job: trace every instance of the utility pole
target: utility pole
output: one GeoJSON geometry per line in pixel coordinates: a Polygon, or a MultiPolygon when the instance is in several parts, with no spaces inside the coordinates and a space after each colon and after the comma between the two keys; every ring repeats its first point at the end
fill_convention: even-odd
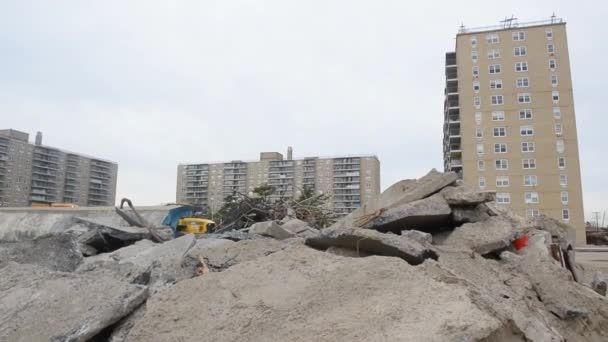
{"type": "Polygon", "coordinates": [[[597,231],[599,231],[599,212],[594,212],[592,213],[595,217],[596,232],[597,231]]]}

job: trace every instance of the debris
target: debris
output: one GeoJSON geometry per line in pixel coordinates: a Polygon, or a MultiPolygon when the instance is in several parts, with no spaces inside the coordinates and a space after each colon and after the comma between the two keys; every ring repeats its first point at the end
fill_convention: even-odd
{"type": "Polygon", "coordinates": [[[446,201],[449,205],[468,206],[475,206],[479,204],[495,201],[496,197],[496,192],[492,191],[476,191],[466,186],[450,186],[443,188],[440,192],[446,201]]]}
{"type": "Polygon", "coordinates": [[[295,233],[282,227],[273,221],[267,221],[265,222],[259,222],[252,225],[249,231],[251,233],[267,236],[273,237],[280,240],[287,239],[295,236],[295,233]]]}
{"type": "Polygon", "coordinates": [[[149,296],[145,287],[122,282],[103,275],[96,276],[72,273],[56,272],[40,266],[10,263],[0,269],[0,306],[2,310],[0,317],[0,341],[85,341],[92,338],[103,329],[113,324],[128,314],[149,296]]]}
{"type": "Polygon", "coordinates": [[[397,232],[408,229],[415,229],[425,231],[437,230],[450,223],[451,209],[441,194],[437,194],[430,197],[388,209],[377,215],[370,217],[363,216],[357,222],[359,226],[384,232],[390,231],[397,232]]]}
{"type": "Polygon", "coordinates": [[[474,223],[468,223],[454,229],[441,243],[442,245],[457,246],[462,246],[467,247],[478,253],[483,255],[492,252],[500,251],[510,246],[516,235],[514,228],[508,220],[497,217],[492,217],[485,221],[474,223]]]}
{"type": "MultiPolygon", "coordinates": [[[[329,228],[322,228],[329,217],[305,200],[321,201],[313,192],[304,199],[271,204],[261,196],[233,202],[219,232],[185,236],[157,244],[145,228],[123,227],[116,212],[90,215],[76,219],[44,218],[52,227],[41,226],[40,230],[55,235],[33,240],[39,234],[21,229],[2,230],[2,223],[14,220],[0,217],[0,236],[20,237],[11,244],[0,243],[0,340],[122,341],[274,340],[305,341],[401,340],[426,341],[605,341],[608,337],[607,281],[599,273],[593,280],[576,265],[571,227],[543,216],[530,222],[491,200],[493,193],[478,193],[462,185],[455,174],[432,171],[420,180],[404,180],[393,185],[368,207],[361,208],[329,228]]],[[[139,219],[128,216],[139,225],[139,219]]],[[[30,219],[28,229],[35,226],[30,219]]]]}
{"type": "Polygon", "coordinates": [[[11,261],[23,264],[33,264],[45,267],[49,269],[57,271],[70,272],[75,270],[82,260],[82,255],[77,243],[70,234],[63,233],[54,235],[50,234],[45,236],[38,237],[32,240],[27,240],[16,242],[0,242],[0,267],[3,263],[11,261]]]}
{"type": "Polygon", "coordinates": [[[321,231],[321,233],[317,236],[306,239],[306,244],[311,247],[324,250],[332,246],[350,249],[358,252],[364,252],[368,254],[398,257],[413,265],[418,265],[428,258],[437,258],[433,252],[416,241],[403,236],[382,233],[372,230],[357,228],[329,228],[321,231]]]}
{"type": "Polygon", "coordinates": [[[503,328],[499,320],[477,307],[464,285],[450,284],[434,279],[417,267],[411,266],[399,259],[373,256],[365,258],[344,258],[300,246],[235,266],[223,272],[210,273],[203,282],[193,279],[180,282],[170,291],[164,292],[148,300],[144,318],[138,321],[128,335],[128,341],[198,341],[202,337],[209,341],[378,341],[384,340],[407,341],[461,341],[488,340],[503,328]]]}

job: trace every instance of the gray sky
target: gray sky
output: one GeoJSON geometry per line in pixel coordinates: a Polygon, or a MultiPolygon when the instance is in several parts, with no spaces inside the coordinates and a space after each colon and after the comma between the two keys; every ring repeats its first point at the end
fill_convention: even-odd
{"type": "Polygon", "coordinates": [[[119,165],[117,197],[130,197],[139,205],[175,201],[176,165],[181,162],[257,159],[259,151],[285,151],[288,144],[294,147],[295,157],[344,154],[373,153],[380,156],[383,188],[402,178],[420,177],[432,167],[442,169],[442,142],[444,53],[454,48],[454,37],[461,22],[470,27],[491,25],[514,13],[522,22],[547,18],[554,12],[568,21],[568,34],[576,104],[586,212],[608,210],[608,181],[605,156],[605,83],[608,72],[604,68],[608,38],[608,5],[598,1],[381,1],[332,0],[111,1],[18,1],[0,2],[0,127],[30,132],[43,131],[45,144],[116,161],[119,165]]]}

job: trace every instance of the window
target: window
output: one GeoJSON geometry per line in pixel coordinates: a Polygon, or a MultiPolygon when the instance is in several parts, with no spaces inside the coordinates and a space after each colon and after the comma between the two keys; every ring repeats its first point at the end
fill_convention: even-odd
{"type": "Polygon", "coordinates": [[[506,128],[504,127],[497,127],[493,128],[493,133],[494,137],[505,137],[506,135],[506,128]]]}
{"type": "Polygon", "coordinates": [[[482,119],[482,113],[480,112],[475,112],[475,120],[477,124],[480,124],[482,119]]]}
{"type": "Polygon", "coordinates": [[[553,33],[552,29],[548,28],[550,29],[546,29],[546,39],[548,40],[552,40],[553,38],[553,33]]]}
{"type": "Polygon", "coordinates": [[[474,48],[476,48],[477,44],[477,40],[476,37],[471,37],[470,39],[471,43],[471,47],[474,48]]]}
{"type": "Polygon", "coordinates": [[[478,66],[474,66],[473,68],[472,66],[472,75],[475,77],[479,76],[479,68],[478,66]]]}
{"type": "Polygon", "coordinates": [[[569,213],[569,209],[562,209],[562,219],[565,221],[569,221],[570,217],[569,213]]]}
{"type": "Polygon", "coordinates": [[[494,90],[497,89],[502,89],[502,80],[490,80],[490,89],[494,90]]]}
{"type": "Polygon", "coordinates": [[[564,157],[559,157],[558,160],[558,167],[561,169],[565,169],[566,167],[566,161],[564,157]]]}
{"type": "Polygon", "coordinates": [[[517,78],[516,83],[516,87],[518,88],[522,88],[529,87],[529,78],[527,77],[520,77],[522,78],[517,78]]]}
{"type": "Polygon", "coordinates": [[[521,46],[519,47],[515,47],[514,50],[514,56],[526,56],[527,54],[527,50],[525,46],[521,46]]]}
{"type": "Polygon", "coordinates": [[[548,44],[547,47],[547,52],[551,55],[553,55],[555,52],[555,48],[553,44],[548,44]]]}
{"type": "Polygon", "coordinates": [[[534,131],[533,126],[528,125],[526,126],[520,126],[520,135],[523,136],[532,136],[534,135],[534,131]]]}
{"type": "Polygon", "coordinates": [[[484,160],[478,160],[478,170],[480,171],[484,171],[485,169],[485,164],[484,160]]]}
{"type": "Polygon", "coordinates": [[[525,203],[532,204],[540,203],[539,202],[539,197],[537,192],[525,192],[525,203]]]}
{"type": "Polygon", "coordinates": [[[509,185],[509,177],[507,176],[497,176],[496,179],[496,187],[508,187],[509,185]]]}
{"type": "Polygon", "coordinates": [[[535,175],[524,175],[524,186],[537,186],[538,184],[537,176],[535,175]]]}
{"type": "Polygon", "coordinates": [[[484,188],[486,185],[486,181],[485,177],[479,177],[478,179],[478,183],[480,188],[484,188]]]}
{"type": "Polygon", "coordinates": [[[480,89],[480,83],[479,81],[475,81],[474,83],[473,81],[473,91],[476,93],[478,93],[480,89]]]}
{"type": "Polygon", "coordinates": [[[519,118],[522,120],[528,119],[532,119],[533,115],[532,114],[532,110],[530,109],[520,109],[519,112],[519,118]]]}
{"type": "Polygon", "coordinates": [[[503,143],[495,143],[494,146],[494,152],[497,153],[507,153],[507,144],[503,143]]]}
{"type": "Polygon", "coordinates": [[[495,59],[500,58],[500,53],[499,49],[490,49],[492,50],[488,50],[488,59],[495,59]]]}
{"type": "Polygon", "coordinates": [[[561,119],[561,111],[560,107],[554,107],[553,110],[554,118],[557,119],[561,119]]]}
{"type": "Polygon", "coordinates": [[[530,158],[532,159],[522,159],[522,168],[525,169],[535,169],[536,167],[536,159],[530,158]]]}
{"type": "Polygon", "coordinates": [[[551,84],[554,88],[555,87],[558,85],[558,76],[556,75],[551,75],[551,84]]]}
{"type": "Polygon", "coordinates": [[[527,209],[527,218],[532,219],[539,217],[540,214],[538,209],[537,209],[531,208],[533,209],[527,209]]]}
{"type": "Polygon", "coordinates": [[[556,60],[554,59],[550,59],[549,62],[549,66],[551,70],[555,70],[556,68],[556,60]]]}
{"type": "Polygon", "coordinates": [[[502,95],[492,95],[491,98],[491,104],[494,105],[500,105],[504,104],[504,99],[502,95]]]}
{"type": "Polygon", "coordinates": [[[552,98],[554,103],[558,103],[559,101],[559,92],[557,91],[553,91],[552,94],[552,98]]]}
{"type": "Polygon", "coordinates": [[[524,72],[528,71],[528,66],[527,62],[519,62],[515,63],[515,71],[518,72],[524,72]]]}
{"type": "Polygon", "coordinates": [[[505,119],[505,112],[501,111],[495,111],[491,113],[492,121],[504,121],[505,119]]]}
{"type": "Polygon", "coordinates": [[[476,137],[479,139],[483,138],[483,129],[481,128],[476,128],[476,137]]]}
{"type": "Polygon", "coordinates": [[[475,96],[474,99],[474,105],[476,108],[480,108],[481,102],[481,100],[479,96],[475,96]]]}
{"type": "Polygon", "coordinates": [[[522,41],[526,39],[526,35],[524,31],[520,31],[516,32],[513,32],[512,35],[513,41],[522,41]]]}
{"type": "Polygon", "coordinates": [[[531,97],[529,93],[521,93],[519,94],[518,95],[518,103],[530,103],[531,101],[531,97]]]}
{"type": "Polygon", "coordinates": [[[476,146],[476,150],[478,155],[483,155],[484,153],[484,145],[482,144],[477,144],[476,146]]]}
{"type": "Polygon", "coordinates": [[[486,35],[486,40],[487,44],[495,44],[499,43],[499,39],[498,34],[490,34],[486,35]]]}
{"type": "Polygon", "coordinates": [[[535,143],[533,142],[522,142],[521,145],[521,152],[535,152],[535,143]]]}
{"type": "Polygon", "coordinates": [[[568,182],[567,179],[567,175],[563,174],[560,174],[560,186],[567,186],[568,182]]]}
{"type": "Polygon", "coordinates": [[[478,55],[477,51],[472,51],[471,54],[472,61],[475,63],[478,61],[478,55]]]}
{"type": "Polygon", "coordinates": [[[563,130],[562,125],[561,123],[555,123],[554,127],[556,136],[557,135],[560,136],[563,134],[563,130]]]}
{"type": "Polygon", "coordinates": [[[496,196],[496,202],[500,204],[509,204],[510,202],[510,194],[508,193],[497,193],[496,196]]]}
{"type": "Polygon", "coordinates": [[[504,159],[499,159],[495,161],[495,166],[496,170],[507,170],[508,168],[508,160],[504,159]]]}
{"type": "Polygon", "coordinates": [[[557,153],[564,153],[565,149],[565,147],[564,140],[560,140],[562,139],[556,141],[556,149],[557,153]]]}
{"type": "Polygon", "coordinates": [[[489,74],[499,74],[501,71],[501,65],[499,64],[492,64],[490,65],[489,66],[489,74]]]}
{"type": "Polygon", "coordinates": [[[569,198],[568,192],[566,191],[562,191],[560,194],[560,199],[563,205],[564,204],[568,204],[569,198]]]}

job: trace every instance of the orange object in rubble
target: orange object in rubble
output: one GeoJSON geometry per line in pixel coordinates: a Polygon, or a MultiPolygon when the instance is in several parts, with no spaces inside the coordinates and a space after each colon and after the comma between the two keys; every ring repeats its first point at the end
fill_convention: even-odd
{"type": "Polygon", "coordinates": [[[516,250],[520,250],[528,245],[528,236],[525,236],[525,235],[513,241],[513,245],[516,250]]]}

